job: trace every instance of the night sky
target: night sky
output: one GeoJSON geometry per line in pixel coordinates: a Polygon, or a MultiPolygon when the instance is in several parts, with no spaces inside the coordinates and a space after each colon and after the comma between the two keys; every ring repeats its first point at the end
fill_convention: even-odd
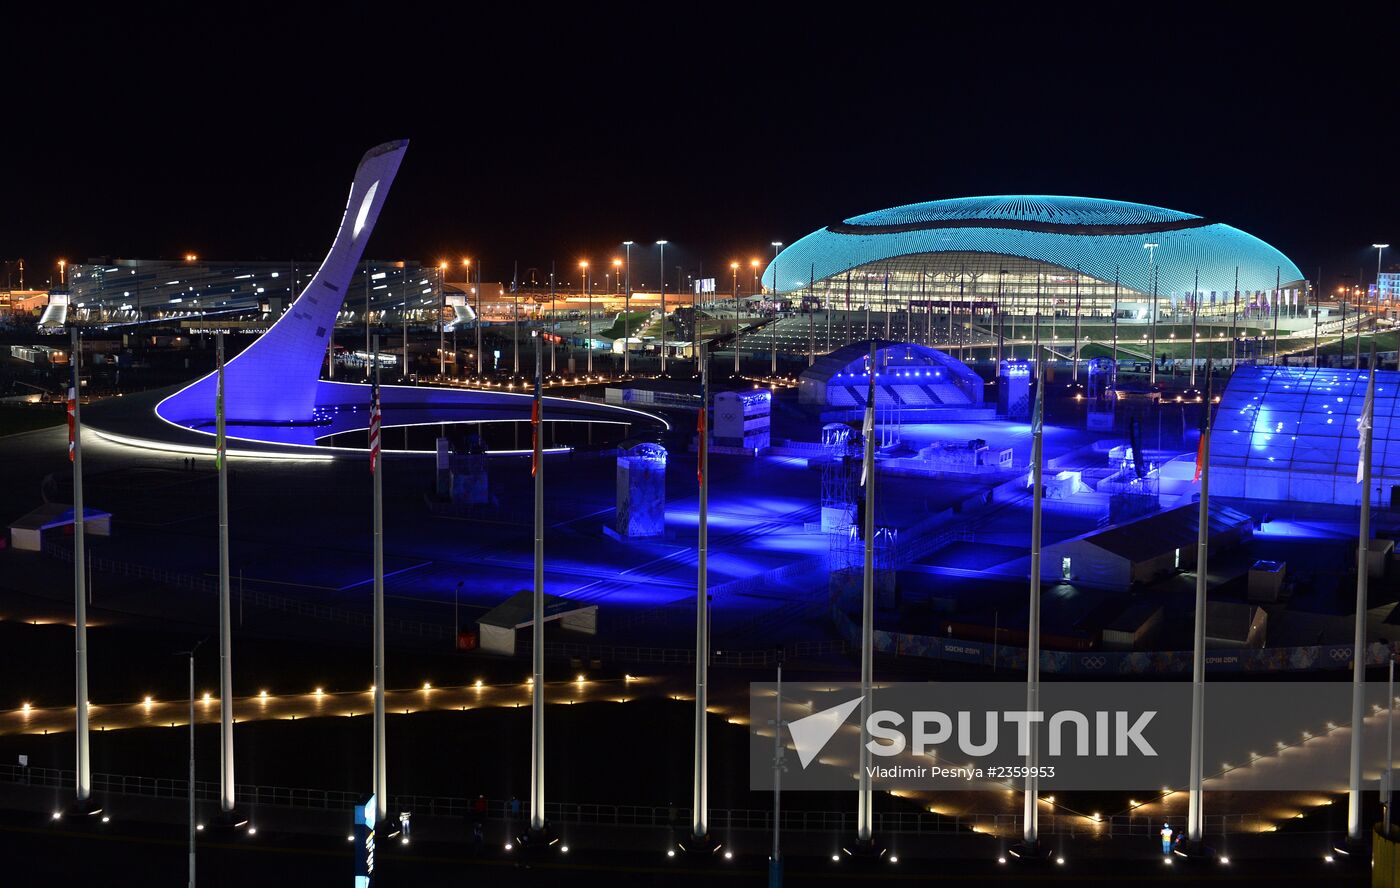
{"type": "MultiPolygon", "coordinates": [[[[0,259],[26,258],[31,283],[49,275],[57,257],[320,258],[329,245],[357,158],[377,141],[407,137],[411,146],[368,251],[371,258],[481,259],[488,281],[557,261],[563,278],[586,256],[598,267],[621,253],[620,241],[671,240],[666,264],[717,271],[850,215],[921,200],[998,193],[1081,194],[1156,204],[1229,222],[1277,246],[1330,288],[1362,265],[1373,275],[1376,240],[1400,242],[1396,176],[1400,8],[1316,5],[1295,18],[1282,5],[1238,12],[1179,4],[1085,8],[990,3],[985,14],[926,8],[815,4],[763,11],[715,4],[590,5],[581,12],[527,4],[460,4],[460,15],[405,3],[148,6],[144,12],[6,12],[0,259]]],[[[651,246],[634,253],[638,285],[655,280],[656,256],[651,246]]]]}

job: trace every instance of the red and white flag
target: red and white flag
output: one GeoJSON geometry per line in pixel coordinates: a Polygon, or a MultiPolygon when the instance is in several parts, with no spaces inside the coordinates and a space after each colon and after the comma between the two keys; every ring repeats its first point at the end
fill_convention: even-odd
{"type": "Polygon", "coordinates": [[[537,396],[532,402],[531,419],[532,441],[532,451],[531,474],[533,478],[538,473],[538,461],[540,450],[540,401],[537,396]]]}
{"type": "Polygon", "coordinates": [[[702,403],[697,422],[698,442],[697,480],[702,486],[704,482],[704,469],[707,446],[707,413],[706,406],[702,403]]]}
{"type": "Polygon", "coordinates": [[[1358,434],[1358,448],[1359,454],[1356,477],[1356,483],[1361,483],[1364,477],[1367,445],[1367,438],[1373,426],[1374,397],[1374,369],[1368,371],[1368,384],[1366,394],[1361,413],[1356,422],[1358,434]]]}
{"type": "Polygon", "coordinates": [[[369,435],[370,463],[371,473],[376,472],[380,455],[380,440],[381,420],[380,397],[377,385],[373,390],[370,416],[369,435]]]}
{"type": "Polygon", "coordinates": [[[68,456],[71,462],[75,461],[77,405],[77,389],[71,386],[68,391],[67,410],[68,432],[68,456]]]}

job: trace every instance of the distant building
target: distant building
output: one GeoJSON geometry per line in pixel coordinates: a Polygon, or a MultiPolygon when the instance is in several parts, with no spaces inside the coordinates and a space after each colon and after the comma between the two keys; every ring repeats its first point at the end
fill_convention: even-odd
{"type": "Polygon", "coordinates": [[[1295,309],[1306,303],[1308,285],[1298,267],[1283,253],[1256,237],[1213,219],[1160,207],[1113,200],[1066,196],[1009,195],[941,200],[911,204],[851,217],[805,236],[781,251],[764,272],[763,284],[782,295],[799,295],[824,308],[859,311],[865,307],[924,315],[934,342],[948,333],[948,311],[966,322],[968,316],[1112,317],[1116,304],[1120,319],[1148,320],[1152,293],[1157,293],[1157,318],[1167,320],[1189,314],[1194,291],[1201,314],[1222,315],[1233,312],[1238,289],[1240,310],[1276,305],[1295,309]],[[943,315],[943,329],[932,323],[935,315],[943,315]]]}
{"type": "MultiPolygon", "coordinates": [[[[1079,586],[1125,591],[1134,585],[1150,583],[1178,569],[1191,569],[1195,567],[1199,520],[1199,503],[1190,503],[1136,520],[1109,527],[1046,546],[1042,560],[1042,579],[1069,582],[1079,586]]],[[[1210,549],[1212,553],[1242,544],[1252,537],[1253,523],[1250,516],[1224,506],[1212,505],[1210,509],[1210,549]]]]}
{"type": "MultiPolygon", "coordinates": [[[[316,262],[278,261],[149,260],[123,259],[69,265],[69,312],[80,321],[114,323],[187,318],[222,318],[232,320],[276,320],[310,281],[320,265],[316,262]]],[[[401,320],[406,306],[411,322],[435,322],[444,292],[441,269],[411,261],[365,261],[359,262],[352,276],[337,323],[363,323],[367,303],[374,320],[401,320]]]]}
{"type": "MultiPolygon", "coordinates": [[[[1223,496],[1299,502],[1359,505],[1362,492],[1357,480],[1360,455],[1358,421],[1364,409],[1368,374],[1363,370],[1269,366],[1241,366],[1231,377],[1214,416],[1210,446],[1212,493],[1223,496]]],[[[1371,502],[1390,507],[1398,498],[1396,481],[1400,479],[1400,401],[1396,397],[1400,372],[1377,370],[1374,410],[1371,502]]]]}

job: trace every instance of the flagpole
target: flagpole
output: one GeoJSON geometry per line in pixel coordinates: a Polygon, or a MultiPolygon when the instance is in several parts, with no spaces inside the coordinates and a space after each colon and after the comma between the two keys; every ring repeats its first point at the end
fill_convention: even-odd
{"type": "Polygon", "coordinates": [[[71,349],[70,353],[71,381],[69,410],[71,415],[70,454],[73,466],[73,492],[75,589],[76,731],[77,739],[75,781],[76,798],[80,808],[87,807],[91,794],[90,745],[88,701],[87,638],[85,554],[85,514],[83,500],[80,400],[80,340],[78,327],[74,325],[71,331],[71,349]]]}
{"type": "Polygon", "coordinates": [[[1151,311],[1150,329],[1151,335],[1151,352],[1149,366],[1149,386],[1155,386],[1156,378],[1157,356],[1156,348],[1157,342],[1157,331],[1159,304],[1157,289],[1157,276],[1155,263],[1150,258],[1152,276],[1151,311]]]}
{"type": "Polygon", "coordinates": [[[870,341],[868,396],[863,427],[864,449],[862,476],[865,497],[863,523],[864,550],[862,600],[861,665],[861,708],[859,762],[859,788],[857,818],[857,840],[866,845],[873,844],[873,795],[870,776],[871,758],[868,723],[872,708],[874,589],[875,478],[874,457],[874,422],[876,395],[877,353],[875,341],[870,341]]]}
{"type": "Polygon", "coordinates": [[[518,279],[518,260],[516,260],[513,267],[512,289],[513,305],[513,373],[518,375],[520,371],[519,310],[518,279]]]}
{"type": "Polygon", "coordinates": [[[1081,298],[1080,289],[1082,272],[1076,267],[1074,288],[1075,306],[1074,341],[1074,346],[1072,366],[1072,380],[1077,383],[1080,360],[1080,351],[1079,344],[1081,329],[1081,298]]]}
{"type": "Polygon", "coordinates": [[[887,270],[884,276],[882,302],[882,306],[885,316],[885,337],[886,341],[891,340],[892,333],[891,330],[892,314],[889,303],[889,273],[887,270]]]}
{"type": "Polygon", "coordinates": [[[1393,762],[1394,758],[1393,747],[1395,701],[1394,684],[1395,658],[1392,654],[1389,658],[1388,667],[1387,690],[1387,761],[1385,773],[1385,793],[1382,799],[1384,814],[1383,832],[1386,837],[1390,837],[1392,817],[1393,779],[1393,762]]]}
{"type": "Polygon", "coordinates": [[[544,501],[542,443],[542,357],[537,348],[532,426],[532,465],[534,504],[534,582],[532,601],[532,666],[533,682],[531,700],[531,775],[530,830],[538,835],[545,830],[544,758],[544,567],[543,531],[544,501]]]}
{"type": "Polygon", "coordinates": [[[1232,378],[1237,366],[1237,349],[1236,334],[1239,309],[1239,268],[1235,266],[1235,283],[1233,295],[1233,305],[1230,329],[1230,369],[1232,378]]]}
{"type": "MultiPolygon", "coordinates": [[[[825,298],[825,353],[830,353],[832,349],[831,340],[832,316],[831,293],[832,295],[831,280],[829,277],[825,281],[825,288],[824,292],[825,298]]],[[[814,276],[814,263],[812,266],[812,273],[814,276]]]]}
{"type": "MultiPolygon", "coordinates": [[[[476,343],[477,373],[478,381],[482,377],[484,364],[482,328],[483,321],[482,310],[482,283],[481,262],[478,258],[477,265],[477,285],[475,289],[476,297],[476,319],[475,323],[476,343]]],[[[376,377],[377,379],[378,368],[376,362],[376,377]]]]}
{"type": "Polygon", "coordinates": [[[812,366],[815,361],[815,321],[813,305],[816,303],[814,289],[814,262],[809,267],[809,304],[808,308],[809,320],[809,343],[808,366],[812,366]]]}
{"type": "Polygon", "coordinates": [[[774,378],[777,374],[777,332],[778,328],[777,315],[777,300],[779,296],[778,259],[781,242],[771,242],[774,249],[772,301],[773,300],[775,320],[772,329],[772,344],[770,373],[774,378]]]}
{"type": "Polygon", "coordinates": [[[1192,317],[1190,351],[1190,366],[1189,385],[1194,388],[1196,384],[1197,332],[1197,325],[1199,302],[1199,268],[1195,272],[1191,304],[1192,308],[1192,317]]]}
{"type": "MultiPolygon", "coordinates": [[[[1027,662],[1027,712],[1039,712],[1039,697],[1041,598],[1040,590],[1043,434],[1044,361],[1039,352],[1036,356],[1037,368],[1037,389],[1032,430],[1031,480],[1032,492],[1032,518],[1030,560],[1027,662]]],[[[1023,805],[1023,845],[1029,856],[1037,855],[1038,835],[1038,776],[1035,770],[1038,765],[1038,730],[1029,732],[1026,762],[1027,772],[1023,805]]]]}
{"type": "Polygon", "coordinates": [[[1197,461],[1197,471],[1201,487],[1199,504],[1193,649],[1192,716],[1189,776],[1187,838],[1195,850],[1202,841],[1205,650],[1208,568],[1209,522],[1209,463],[1211,396],[1210,366],[1208,361],[1206,368],[1206,392],[1202,404],[1197,461]]]}
{"type": "Polygon", "coordinates": [[[1112,329],[1112,352],[1114,380],[1116,385],[1116,378],[1118,359],[1118,320],[1120,285],[1120,268],[1115,266],[1115,278],[1112,329]]]}
{"type": "Polygon", "coordinates": [[[865,306],[865,336],[870,339],[871,310],[869,292],[869,273],[868,271],[863,274],[863,295],[865,306]]]}
{"type": "Polygon", "coordinates": [[[384,822],[388,812],[385,737],[385,677],[383,531],[382,502],[382,454],[380,444],[382,436],[382,418],[379,383],[380,373],[379,350],[379,336],[373,337],[372,358],[374,365],[372,396],[370,437],[373,496],[373,664],[374,682],[373,697],[374,769],[373,776],[376,807],[376,822],[384,822]]]}
{"type": "Polygon", "coordinates": [[[225,387],[226,383],[223,330],[216,333],[217,388],[216,407],[216,463],[218,474],[219,584],[220,677],[220,806],[224,815],[233,812],[236,802],[233,740],[233,690],[232,679],[228,507],[228,463],[226,451],[225,387]]]}
{"type": "Polygon", "coordinates": [[[906,293],[906,321],[905,340],[911,343],[915,341],[912,318],[913,318],[912,308],[913,296],[913,291],[911,287],[906,293]]]}
{"type": "Polygon", "coordinates": [[[699,846],[708,845],[708,769],[707,688],[709,648],[709,627],[707,577],[709,464],[707,412],[710,398],[708,364],[702,355],[701,366],[702,401],[698,421],[698,469],[699,493],[698,516],[695,678],[695,726],[693,776],[692,839],[699,846]]]}
{"type": "Polygon", "coordinates": [[[1357,552],[1357,576],[1355,625],[1353,655],[1353,676],[1348,811],[1348,843],[1354,843],[1362,841],[1361,813],[1360,809],[1362,736],[1364,721],[1365,662],[1364,656],[1370,528],[1370,498],[1373,427],[1376,354],[1376,342],[1373,336],[1366,397],[1360,422],[1361,452],[1359,479],[1361,485],[1359,534],[1357,552]]]}

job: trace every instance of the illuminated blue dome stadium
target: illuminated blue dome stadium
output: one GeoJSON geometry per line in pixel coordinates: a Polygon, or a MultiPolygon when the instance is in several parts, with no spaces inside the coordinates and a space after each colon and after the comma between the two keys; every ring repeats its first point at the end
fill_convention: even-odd
{"type": "Polygon", "coordinates": [[[1155,288],[1164,305],[1195,290],[1223,305],[1237,288],[1244,294],[1305,290],[1306,282],[1295,264],[1274,247],[1236,228],[1193,214],[1147,205],[1093,198],[1024,195],[962,198],[919,203],[855,216],[812,233],[784,249],[764,272],[764,284],[784,294],[803,294],[837,307],[855,289],[857,303],[866,292],[876,307],[901,307],[906,300],[993,297],[1042,291],[1051,305],[1068,298],[1071,286],[1077,285],[1076,300],[1094,294],[1084,308],[1092,313],[1108,311],[1105,304],[1115,287],[1124,300],[1142,299],[1155,288]]]}

